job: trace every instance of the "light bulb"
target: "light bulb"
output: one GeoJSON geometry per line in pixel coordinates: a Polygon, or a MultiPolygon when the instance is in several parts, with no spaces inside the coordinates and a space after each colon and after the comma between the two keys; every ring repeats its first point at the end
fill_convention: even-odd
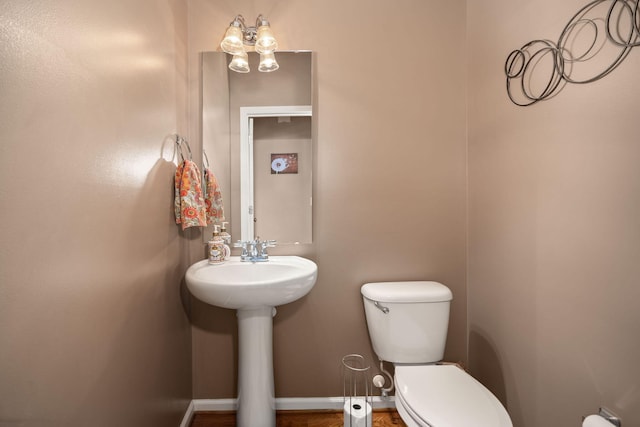
{"type": "Polygon", "coordinates": [[[243,41],[243,34],[241,28],[232,24],[227,30],[223,39],[220,45],[221,49],[225,52],[234,55],[238,55],[244,52],[243,41]]]}
{"type": "Polygon", "coordinates": [[[269,72],[276,71],[279,67],[277,62],[273,53],[260,54],[260,61],[258,69],[261,72],[269,72]]]}
{"type": "Polygon", "coordinates": [[[228,67],[233,71],[240,73],[249,73],[250,70],[248,60],[248,56],[246,52],[242,51],[239,55],[234,55],[231,62],[230,62],[228,67]]]}
{"type": "Polygon", "coordinates": [[[273,53],[278,47],[277,42],[269,25],[262,25],[258,27],[257,32],[255,46],[255,51],[261,54],[273,53]]]}

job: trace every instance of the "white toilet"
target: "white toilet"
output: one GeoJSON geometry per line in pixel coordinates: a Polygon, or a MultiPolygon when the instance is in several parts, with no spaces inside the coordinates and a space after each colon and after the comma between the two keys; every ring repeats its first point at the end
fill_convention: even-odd
{"type": "Polygon", "coordinates": [[[404,422],[410,427],[512,427],[512,423],[505,409],[496,397],[478,381],[455,365],[437,364],[443,357],[447,334],[450,303],[453,295],[448,287],[436,282],[424,281],[396,282],[369,283],[362,286],[361,291],[363,297],[368,328],[374,351],[380,360],[392,362],[395,367],[396,407],[404,422]]]}

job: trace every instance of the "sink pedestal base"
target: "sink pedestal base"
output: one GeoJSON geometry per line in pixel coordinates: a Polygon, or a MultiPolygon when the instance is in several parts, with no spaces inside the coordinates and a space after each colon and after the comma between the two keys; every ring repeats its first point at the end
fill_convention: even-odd
{"type": "Polygon", "coordinates": [[[237,310],[239,343],[238,390],[237,427],[276,427],[273,364],[273,351],[272,340],[273,318],[276,313],[276,308],[268,306],[257,307],[237,310]]]}

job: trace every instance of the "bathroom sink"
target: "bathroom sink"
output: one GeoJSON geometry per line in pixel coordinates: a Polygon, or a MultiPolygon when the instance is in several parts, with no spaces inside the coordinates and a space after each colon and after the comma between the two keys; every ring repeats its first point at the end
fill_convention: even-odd
{"type": "Polygon", "coordinates": [[[195,263],[186,271],[186,281],[188,288],[193,295],[206,303],[220,307],[232,309],[245,309],[253,307],[267,306],[272,307],[289,303],[299,299],[307,294],[315,284],[317,276],[317,266],[314,262],[307,259],[295,256],[270,256],[268,262],[242,262],[239,257],[233,256],[223,264],[209,264],[207,259],[195,263]]]}
{"type": "Polygon", "coordinates": [[[243,427],[276,427],[272,340],[273,330],[273,318],[278,311],[274,307],[298,300],[311,290],[317,280],[317,266],[313,261],[295,256],[270,256],[267,262],[243,262],[236,256],[220,264],[210,264],[206,259],[195,263],[186,271],[186,283],[191,293],[200,300],[215,306],[237,310],[238,328],[238,391],[236,425],[243,427]]]}

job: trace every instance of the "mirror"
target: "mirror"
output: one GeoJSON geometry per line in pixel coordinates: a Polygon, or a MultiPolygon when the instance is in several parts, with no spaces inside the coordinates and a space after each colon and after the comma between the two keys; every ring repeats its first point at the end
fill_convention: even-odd
{"type": "MultiPolygon", "coordinates": [[[[277,240],[278,244],[312,244],[312,216],[313,160],[314,144],[312,136],[313,113],[312,52],[276,52],[276,58],[281,68],[274,72],[262,73],[257,71],[259,59],[257,54],[249,52],[250,73],[242,74],[228,70],[229,55],[221,52],[204,52],[202,56],[202,145],[205,161],[216,176],[222,192],[226,219],[229,223],[233,241],[259,238],[277,240]]],[[[209,226],[202,237],[208,241],[213,229],[209,226]]]]}

